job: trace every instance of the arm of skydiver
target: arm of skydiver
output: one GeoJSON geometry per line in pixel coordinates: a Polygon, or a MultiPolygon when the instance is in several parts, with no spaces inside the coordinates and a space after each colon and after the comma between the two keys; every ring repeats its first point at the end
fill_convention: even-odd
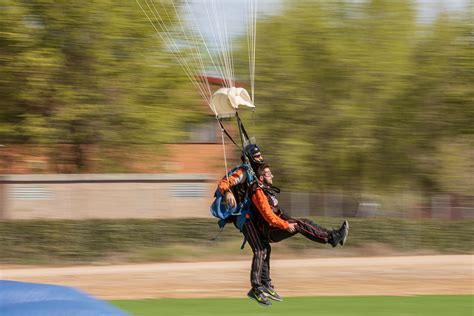
{"type": "Polygon", "coordinates": [[[252,196],[252,201],[266,221],[272,226],[277,227],[283,230],[287,230],[290,224],[285,220],[282,219],[274,213],[271,207],[265,194],[261,188],[257,187],[256,191],[252,196]]]}
{"type": "Polygon", "coordinates": [[[228,192],[230,192],[230,189],[236,185],[240,184],[246,181],[246,170],[243,168],[239,168],[227,177],[224,177],[218,184],[218,188],[220,192],[224,195],[228,192]]]}
{"type": "Polygon", "coordinates": [[[227,177],[225,177],[219,182],[218,187],[219,190],[225,197],[226,204],[232,207],[236,207],[236,200],[231,190],[230,190],[233,186],[237,185],[246,181],[246,170],[243,168],[239,168],[227,177]]]}

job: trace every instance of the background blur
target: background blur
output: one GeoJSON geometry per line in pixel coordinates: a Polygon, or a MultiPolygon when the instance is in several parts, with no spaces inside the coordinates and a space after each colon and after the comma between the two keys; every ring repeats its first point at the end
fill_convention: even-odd
{"type": "MultiPolygon", "coordinates": [[[[97,260],[111,254],[134,253],[119,260],[154,261],[176,259],[180,251],[167,249],[172,243],[187,244],[203,241],[205,247],[215,227],[208,210],[216,184],[225,171],[220,132],[210,109],[206,107],[166,46],[160,41],[134,1],[35,1],[3,0],[0,7],[0,145],[0,224],[4,262],[40,262],[49,257],[68,261],[97,260]],[[148,249],[141,257],[135,252],[140,247],[148,249]],[[202,233],[195,227],[206,227],[202,233]]],[[[374,242],[405,251],[423,249],[434,251],[472,252],[474,148],[474,5],[472,1],[263,1],[257,27],[256,99],[257,109],[253,119],[250,113],[241,113],[251,134],[255,134],[266,160],[271,164],[277,186],[282,188],[281,204],[294,216],[312,216],[325,225],[339,225],[340,217],[354,218],[352,241],[355,247],[374,242]],[[454,235],[441,235],[448,228],[454,235]]],[[[237,73],[246,72],[246,39],[239,36],[238,18],[233,38],[237,73]]],[[[239,162],[239,153],[227,146],[230,166],[239,162]]],[[[314,247],[298,239],[292,244],[294,249],[314,247]]],[[[238,233],[229,231],[223,242],[238,238],[238,233]]],[[[207,255],[203,249],[182,256],[207,255]]],[[[191,1],[195,10],[199,10],[200,1],[191,1]]],[[[229,11],[237,4],[229,0],[229,11]]],[[[167,23],[178,23],[172,15],[167,23]]]]}

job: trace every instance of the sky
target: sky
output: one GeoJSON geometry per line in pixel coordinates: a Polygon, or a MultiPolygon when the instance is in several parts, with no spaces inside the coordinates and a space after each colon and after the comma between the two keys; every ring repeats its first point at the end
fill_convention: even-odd
{"type": "MultiPolygon", "coordinates": [[[[218,0],[219,8],[223,8],[223,13],[226,18],[226,33],[231,36],[241,35],[246,29],[242,21],[247,16],[246,0],[218,0]]],[[[435,17],[437,12],[441,10],[460,11],[467,7],[469,0],[414,0],[419,8],[419,17],[420,21],[430,21],[435,17]]],[[[206,0],[187,0],[193,12],[193,19],[197,21],[198,26],[207,42],[212,45],[215,42],[214,37],[214,27],[209,22],[204,7],[206,0]]],[[[277,13],[282,6],[283,0],[258,0],[258,12],[259,16],[264,15],[269,15],[277,13]]],[[[355,1],[365,1],[363,0],[352,0],[355,1]]]]}

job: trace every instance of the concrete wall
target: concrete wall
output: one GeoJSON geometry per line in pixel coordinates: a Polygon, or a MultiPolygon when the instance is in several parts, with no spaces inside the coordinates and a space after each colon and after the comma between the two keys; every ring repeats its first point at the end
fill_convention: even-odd
{"type": "Polygon", "coordinates": [[[72,174],[70,175],[12,175],[0,176],[0,219],[76,219],[99,218],[169,218],[192,217],[210,217],[209,208],[216,185],[216,179],[206,174],[72,174]]]}

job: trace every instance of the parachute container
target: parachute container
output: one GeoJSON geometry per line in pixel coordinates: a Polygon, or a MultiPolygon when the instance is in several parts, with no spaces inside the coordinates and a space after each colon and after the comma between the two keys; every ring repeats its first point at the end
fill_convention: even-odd
{"type": "Polygon", "coordinates": [[[234,87],[226,88],[225,87],[219,89],[213,94],[211,99],[210,106],[215,115],[219,118],[231,117],[235,116],[236,112],[240,105],[246,106],[251,108],[255,108],[255,106],[252,102],[251,98],[248,92],[243,88],[238,88],[234,87]]]}

